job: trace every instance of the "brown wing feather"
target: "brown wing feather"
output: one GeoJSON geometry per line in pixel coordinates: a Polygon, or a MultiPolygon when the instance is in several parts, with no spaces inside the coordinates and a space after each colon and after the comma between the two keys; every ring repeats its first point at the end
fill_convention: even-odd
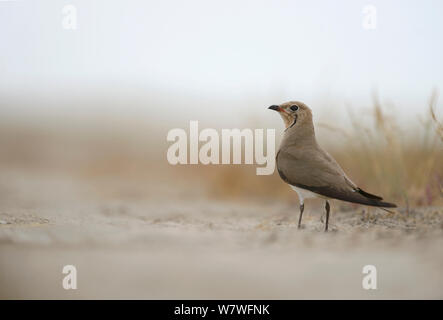
{"type": "Polygon", "coordinates": [[[280,150],[277,155],[277,167],[280,177],[287,183],[294,186],[305,189],[323,196],[350,202],[381,207],[397,207],[393,203],[381,202],[382,198],[368,193],[357,187],[345,174],[341,168],[332,157],[321,149],[306,149],[300,150],[295,154],[290,152],[280,150]]]}

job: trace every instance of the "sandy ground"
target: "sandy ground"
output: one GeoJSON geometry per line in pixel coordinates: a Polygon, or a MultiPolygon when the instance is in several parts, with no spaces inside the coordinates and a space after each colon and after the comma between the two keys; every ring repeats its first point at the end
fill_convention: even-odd
{"type": "MultiPolygon", "coordinates": [[[[0,298],[5,299],[74,299],[107,298],[138,299],[238,299],[328,299],[443,298],[443,208],[411,209],[408,215],[403,209],[393,215],[379,210],[365,211],[363,207],[346,212],[339,212],[339,204],[332,205],[331,232],[325,234],[320,219],[322,208],[320,204],[307,202],[303,230],[296,230],[298,211],[297,205],[269,200],[233,202],[211,200],[185,183],[150,183],[151,187],[143,187],[146,196],[138,197],[131,193],[138,186],[129,186],[127,196],[111,198],[98,196],[97,188],[66,177],[53,177],[43,174],[30,174],[9,170],[0,175],[0,298]],[[62,289],[63,265],[75,265],[78,273],[78,290],[66,290],[62,289]],[[363,290],[362,285],[362,267],[369,264],[376,266],[378,290],[363,290]]],[[[103,185],[120,185],[118,181],[104,181],[103,185]]]]}

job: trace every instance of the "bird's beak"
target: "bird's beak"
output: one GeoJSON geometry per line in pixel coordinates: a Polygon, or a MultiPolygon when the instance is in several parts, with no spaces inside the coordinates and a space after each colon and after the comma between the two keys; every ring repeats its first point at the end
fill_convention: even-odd
{"type": "Polygon", "coordinates": [[[280,112],[281,110],[281,108],[277,105],[271,105],[271,106],[267,108],[273,110],[280,112]]]}

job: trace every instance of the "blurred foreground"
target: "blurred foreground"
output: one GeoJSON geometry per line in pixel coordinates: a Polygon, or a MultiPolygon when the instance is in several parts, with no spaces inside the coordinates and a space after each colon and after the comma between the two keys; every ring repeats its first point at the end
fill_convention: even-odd
{"type": "MultiPolygon", "coordinates": [[[[113,200],[93,199],[87,185],[75,184],[68,180],[56,180],[17,174],[2,178],[2,189],[9,188],[9,197],[22,198],[22,206],[2,204],[0,218],[0,298],[57,299],[217,299],[306,299],[313,298],[328,299],[443,298],[443,277],[441,272],[443,265],[443,208],[432,207],[410,210],[409,214],[403,209],[393,215],[377,210],[362,209],[342,211],[334,205],[330,224],[331,232],[325,234],[320,220],[324,204],[310,202],[306,210],[303,230],[297,230],[297,205],[272,201],[262,201],[246,204],[233,201],[210,201],[167,184],[158,184],[156,188],[144,190],[150,194],[150,199],[118,198],[113,200]],[[362,267],[369,264],[377,266],[378,290],[362,290],[362,267]],[[63,265],[75,265],[78,272],[78,290],[67,290],[62,289],[63,265]],[[60,203],[49,206],[41,201],[56,196],[60,203]],[[57,193],[47,191],[57,188],[57,193]]],[[[197,190],[198,185],[188,184],[187,188],[197,190]]],[[[114,180],[115,187],[120,189],[119,180],[114,180]]]]}

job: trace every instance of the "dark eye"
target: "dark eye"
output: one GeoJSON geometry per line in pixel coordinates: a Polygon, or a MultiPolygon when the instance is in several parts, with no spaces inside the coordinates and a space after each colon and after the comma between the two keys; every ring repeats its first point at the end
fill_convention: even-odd
{"type": "Polygon", "coordinates": [[[298,110],[298,106],[294,105],[293,105],[289,108],[293,111],[297,111],[298,110]]]}

